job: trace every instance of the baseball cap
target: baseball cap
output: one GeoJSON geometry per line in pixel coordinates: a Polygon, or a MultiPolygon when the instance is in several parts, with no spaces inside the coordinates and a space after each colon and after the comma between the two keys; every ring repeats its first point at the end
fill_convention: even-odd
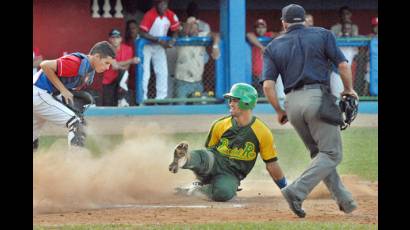
{"type": "Polygon", "coordinates": [[[116,29],[112,29],[109,34],[110,37],[121,37],[121,32],[120,31],[116,29]]]}
{"type": "Polygon", "coordinates": [[[305,11],[303,7],[299,5],[295,4],[290,4],[282,9],[282,15],[281,20],[283,20],[286,22],[291,23],[300,22],[304,22],[305,20],[305,11]]]}
{"type": "Polygon", "coordinates": [[[260,18],[261,19],[258,19],[255,23],[255,27],[261,25],[265,26],[266,28],[267,24],[265,20],[260,18]]]}
{"type": "Polygon", "coordinates": [[[377,26],[378,24],[378,17],[373,17],[371,20],[371,25],[373,26],[377,26]]]}

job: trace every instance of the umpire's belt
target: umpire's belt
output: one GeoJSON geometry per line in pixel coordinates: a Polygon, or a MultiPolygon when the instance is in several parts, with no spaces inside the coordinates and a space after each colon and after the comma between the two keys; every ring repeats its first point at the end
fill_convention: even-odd
{"type": "Polygon", "coordinates": [[[308,84],[298,87],[292,89],[289,93],[292,92],[300,90],[315,89],[319,89],[325,85],[319,83],[315,83],[313,84],[308,84]]]}

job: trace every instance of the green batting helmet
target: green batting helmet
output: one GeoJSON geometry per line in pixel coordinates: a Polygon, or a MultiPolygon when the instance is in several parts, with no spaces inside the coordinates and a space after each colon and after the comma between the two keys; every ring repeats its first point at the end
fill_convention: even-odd
{"type": "Polygon", "coordinates": [[[225,94],[224,93],[224,98],[235,98],[239,99],[239,108],[243,110],[247,110],[251,109],[251,110],[255,107],[257,102],[258,94],[255,88],[252,86],[248,84],[244,83],[235,83],[231,88],[230,92],[225,94]]]}

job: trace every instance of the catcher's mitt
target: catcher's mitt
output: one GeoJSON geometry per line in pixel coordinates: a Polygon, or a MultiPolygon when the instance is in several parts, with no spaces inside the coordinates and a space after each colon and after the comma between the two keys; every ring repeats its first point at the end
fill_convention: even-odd
{"type": "Polygon", "coordinates": [[[71,91],[71,92],[73,95],[73,102],[72,109],[73,109],[78,113],[84,113],[85,111],[90,105],[95,104],[95,101],[92,95],[89,93],[85,91],[71,91]]]}
{"type": "Polygon", "coordinates": [[[359,101],[355,97],[348,95],[344,95],[341,99],[339,103],[339,106],[343,116],[344,124],[340,126],[342,131],[343,130],[346,129],[356,117],[358,112],[359,101]]]}
{"type": "Polygon", "coordinates": [[[84,119],[83,118],[83,113],[87,110],[90,105],[95,104],[95,101],[93,96],[89,93],[85,91],[71,90],[70,91],[73,95],[73,104],[68,104],[64,98],[60,94],[56,96],[54,96],[56,99],[60,101],[64,104],[70,109],[85,123],[84,119]]]}

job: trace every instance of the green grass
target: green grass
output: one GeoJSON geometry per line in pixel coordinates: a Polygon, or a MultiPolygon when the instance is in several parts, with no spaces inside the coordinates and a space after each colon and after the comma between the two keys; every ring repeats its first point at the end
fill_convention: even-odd
{"type": "MultiPolygon", "coordinates": [[[[343,151],[343,161],[338,167],[339,174],[353,174],[367,180],[374,181],[378,180],[378,128],[349,128],[342,131],[343,151]]],[[[295,178],[300,175],[310,162],[310,158],[307,150],[301,140],[293,129],[285,130],[273,130],[278,153],[279,162],[288,178],[295,178]]],[[[118,135],[108,135],[104,136],[88,136],[86,144],[87,148],[97,157],[105,152],[108,152],[116,146],[120,144],[122,140],[122,136],[118,135]]],[[[176,143],[182,140],[189,141],[191,149],[202,148],[204,142],[206,138],[207,133],[180,133],[167,136],[176,143]]],[[[248,178],[256,178],[267,175],[266,169],[262,160],[258,159],[253,170],[248,176],[248,178]]],[[[40,142],[40,148],[47,148],[57,141],[65,141],[65,137],[50,137],[41,137],[40,142]]]]}
{"type": "Polygon", "coordinates": [[[377,225],[371,224],[362,224],[340,223],[309,222],[305,221],[291,222],[282,222],[276,221],[274,222],[248,223],[232,223],[198,224],[174,224],[152,225],[120,225],[112,224],[104,225],[100,224],[96,225],[66,225],[55,227],[33,227],[37,230],[48,230],[52,229],[67,230],[104,230],[119,229],[123,230],[146,229],[151,229],[172,230],[176,229],[187,230],[211,230],[252,230],[256,229],[279,230],[297,230],[301,229],[308,230],[327,229],[338,230],[348,230],[355,229],[362,230],[377,229],[377,225]]]}

